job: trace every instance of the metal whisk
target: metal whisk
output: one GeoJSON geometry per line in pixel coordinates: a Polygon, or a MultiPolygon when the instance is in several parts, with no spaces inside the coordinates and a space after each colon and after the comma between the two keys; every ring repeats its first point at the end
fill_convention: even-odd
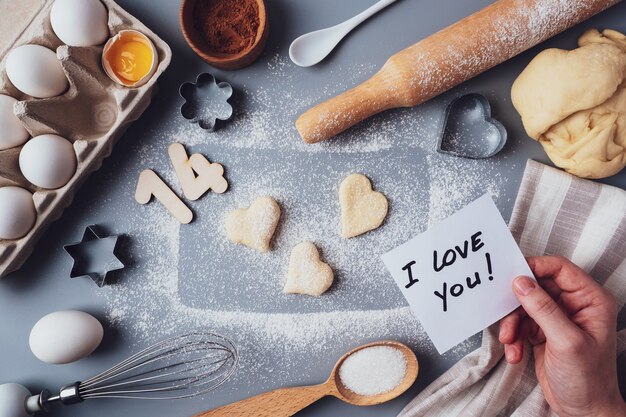
{"type": "Polygon", "coordinates": [[[182,399],[206,393],[215,389],[221,385],[234,373],[238,360],[238,352],[231,340],[216,334],[199,332],[186,334],[162,341],[132,356],[98,375],[81,382],[74,383],[62,388],[57,396],[45,390],[40,394],[29,397],[26,402],[26,412],[46,411],[52,403],[72,404],[99,398],[116,398],[149,400],[182,399]]]}

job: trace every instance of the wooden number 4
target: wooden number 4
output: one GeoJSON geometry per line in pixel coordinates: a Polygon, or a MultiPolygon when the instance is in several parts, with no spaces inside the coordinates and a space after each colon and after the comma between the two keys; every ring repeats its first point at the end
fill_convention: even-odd
{"type": "MultiPolygon", "coordinates": [[[[193,202],[198,199],[210,189],[216,193],[224,193],[228,187],[228,183],[223,176],[224,170],[221,164],[211,163],[201,154],[194,154],[188,157],[183,144],[175,143],[169,146],[168,152],[177,177],[182,187],[184,195],[193,202]]],[[[188,224],[193,220],[193,213],[162,179],[153,171],[148,169],[141,172],[137,185],[135,196],[136,201],[142,204],[147,204],[153,196],[164,205],[167,210],[181,223],[188,224]]]]}
{"type": "Polygon", "coordinates": [[[210,163],[203,155],[195,153],[189,158],[183,145],[179,143],[175,143],[169,146],[168,152],[177,177],[182,187],[185,196],[190,200],[194,201],[198,199],[210,189],[217,193],[223,193],[227,190],[228,184],[223,176],[224,170],[221,164],[215,163],[210,163]]]}

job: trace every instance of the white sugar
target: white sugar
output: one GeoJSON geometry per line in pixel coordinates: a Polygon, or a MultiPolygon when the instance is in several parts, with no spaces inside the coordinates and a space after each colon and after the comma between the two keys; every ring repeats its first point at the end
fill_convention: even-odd
{"type": "Polygon", "coordinates": [[[357,351],[348,357],[339,368],[339,374],[341,382],[351,391],[357,394],[367,396],[375,395],[385,393],[391,391],[401,383],[406,373],[406,368],[407,364],[404,354],[399,350],[390,346],[374,346],[357,351]]]}

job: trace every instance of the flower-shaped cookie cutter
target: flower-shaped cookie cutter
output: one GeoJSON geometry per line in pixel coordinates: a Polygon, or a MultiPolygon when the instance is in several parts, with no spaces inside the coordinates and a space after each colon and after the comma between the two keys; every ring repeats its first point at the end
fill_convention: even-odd
{"type": "Polygon", "coordinates": [[[195,83],[190,82],[186,82],[181,85],[179,89],[179,94],[185,101],[181,107],[181,115],[192,123],[196,123],[203,129],[211,131],[215,130],[218,121],[226,121],[233,117],[233,109],[228,100],[232,96],[233,92],[232,86],[226,82],[217,82],[214,76],[209,73],[202,73],[197,76],[195,83]]]}
{"type": "Polygon", "coordinates": [[[492,157],[502,150],[507,140],[507,131],[501,123],[491,117],[491,108],[488,99],[480,94],[472,93],[456,98],[447,107],[444,122],[437,145],[437,152],[473,159],[480,159],[492,157]]]}

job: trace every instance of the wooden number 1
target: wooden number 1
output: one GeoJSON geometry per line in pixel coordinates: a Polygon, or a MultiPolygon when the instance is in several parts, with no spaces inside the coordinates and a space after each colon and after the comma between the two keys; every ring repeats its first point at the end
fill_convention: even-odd
{"type": "Polygon", "coordinates": [[[193,218],[193,213],[171,189],[154,171],[148,169],[141,172],[137,185],[135,196],[136,201],[141,204],[147,204],[153,196],[162,203],[165,208],[182,224],[187,224],[191,222],[193,218]]]}
{"type": "Polygon", "coordinates": [[[228,187],[228,183],[223,176],[224,172],[223,166],[217,163],[211,163],[201,154],[194,154],[189,157],[183,145],[179,143],[174,143],[168,147],[168,153],[175,171],[186,197],[190,200],[194,201],[198,199],[210,189],[216,193],[222,193],[226,191],[228,187]]]}

